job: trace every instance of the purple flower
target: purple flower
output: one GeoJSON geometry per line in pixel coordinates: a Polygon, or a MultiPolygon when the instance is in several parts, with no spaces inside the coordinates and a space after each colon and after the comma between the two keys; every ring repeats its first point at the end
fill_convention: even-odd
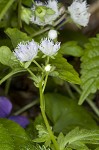
{"type": "Polygon", "coordinates": [[[9,99],[3,96],[0,96],[0,118],[9,118],[7,119],[12,120],[17,123],[24,128],[29,124],[29,120],[24,116],[11,116],[9,117],[10,114],[12,109],[12,104],[9,99]]]}

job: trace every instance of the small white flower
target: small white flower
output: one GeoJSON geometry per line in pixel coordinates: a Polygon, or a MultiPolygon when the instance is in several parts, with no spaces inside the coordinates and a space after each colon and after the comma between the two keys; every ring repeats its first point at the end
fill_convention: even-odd
{"type": "Polygon", "coordinates": [[[88,7],[86,1],[86,0],[85,1],[81,0],[73,0],[75,1],[71,4],[72,5],[68,7],[68,10],[70,14],[73,21],[77,24],[85,27],[86,26],[88,25],[89,19],[91,14],[88,12],[88,7]]]}
{"type": "Polygon", "coordinates": [[[55,55],[60,48],[60,42],[56,42],[54,45],[54,43],[51,39],[47,38],[44,38],[43,40],[42,38],[39,48],[45,55],[50,56],[55,55]]]}
{"type": "Polygon", "coordinates": [[[55,30],[50,30],[48,33],[48,37],[53,40],[57,38],[57,31],[55,30]]]}
{"type": "Polygon", "coordinates": [[[35,43],[33,39],[31,42],[27,41],[26,42],[24,41],[19,43],[17,47],[15,48],[14,53],[14,54],[20,62],[30,61],[35,57],[37,56],[38,50],[38,46],[36,42],[35,43]]]}
{"type": "Polygon", "coordinates": [[[51,69],[51,65],[49,64],[47,65],[46,65],[44,69],[45,69],[46,72],[49,72],[51,69]]]}
{"type": "Polygon", "coordinates": [[[56,20],[57,16],[58,18],[61,13],[58,8],[58,4],[57,0],[48,0],[47,4],[39,2],[36,2],[36,6],[33,6],[32,11],[33,9],[34,15],[31,16],[30,21],[35,24],[37,24],[43,26],[48,25],[46,24],[52,25],[53,21],[56,20]],[[37,14],[36,16],[36,12],[35,14],[36,10],[37,6],[39,10],[40,7],[40,15],[44,15],[42,20],[42,18],[40,18],[37,14]],[[48,10],[49,12],[49,10],[53,12],[52,14],[48,14],[47,11],[48,10]]]}

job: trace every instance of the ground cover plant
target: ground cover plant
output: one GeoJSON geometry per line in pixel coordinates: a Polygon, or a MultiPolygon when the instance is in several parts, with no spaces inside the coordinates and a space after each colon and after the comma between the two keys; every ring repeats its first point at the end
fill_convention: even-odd
{"type": "Polygon", "coordinates": [[[23,0],[0,0],[0,150],[99,150],[99,95],[98,91],[99,87],[99,37],[98,30],[92,30],[90,28],[92,20],[95,27],[99,27],[92,19],[94,10],[98,11],[99,2],[97,1],[91,4],[91,1],[77,0],[63,2],[54,0],[43,1],[23,0]]]}

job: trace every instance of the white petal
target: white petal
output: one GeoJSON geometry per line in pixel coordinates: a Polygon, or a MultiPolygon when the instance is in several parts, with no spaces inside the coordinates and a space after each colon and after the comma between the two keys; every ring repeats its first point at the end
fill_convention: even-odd
{"type": "Polygon", "coordinates": [[[50,39],[44,38],[46,39],[42,39],[41,42],[41,43],[39,47],[39,48],[45,55],[50,56],[55,55],[60,48],[60,43],[58,42],[57,41],[54,45],[54,42],[50,39]]]}
{"type": "Polygon", "coordinates": [[[33,39],[31,42],[27,41],[28,42],[24,42],[24,41],[19,43],[15,50],[14,49],[14,54],[21,62],[33,60],[32,59],[37,56],[38,50],[38,46],[36,42],[35,43],[33,39]]]}
{"type": "Polygon", "coordinates": [[[71,4],[72,5],[68,7],[68,10],[70,14],[73,21],[78,24],[85,27],[85,25],[86,27],[89,21],[90,15],[91,15],[88,11],[88,7],[86,3],[86,1],[80,0],[73,0],[75,1],[71,4]]]}

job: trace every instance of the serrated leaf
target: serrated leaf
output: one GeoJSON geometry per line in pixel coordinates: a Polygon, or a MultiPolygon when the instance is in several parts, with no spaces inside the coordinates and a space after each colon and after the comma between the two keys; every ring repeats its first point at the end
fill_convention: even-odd
{"type": "Polygon", "coordinates": [[[13,140],[10,136],[8,131],[6,129],[1,123],[0,126],[0,150],[14,150],[14,147],[13,140]]]}
{"type": "Polygon", "coordinates": [[[6,128],[9,134],[12,138],[14,143],[15,149],[13,150],[17,150],[21,147],[20,146],[25,144],[26,143],[31,141],[27,135],[24,129],[16,123],[7,119],[0,119],[0,124],[2,124],[4,128],[6,128]]]}
{"type": "Polygon", "coordinates": [[[14,0],[0,0],[0,21],[6,13],[10,6],[13,4],[14,0]]]}
{"type": "Polygon", "coordinates": [[[13,28],[8,28],[5,32],[9,37],[11,39],[14,49],[20,42],[25,41],[31,40],[31,38],[29,36],[28,37],[26,33],[22,32],[19,30],[15,28],[11,29],[13,28]]]}
{"type": "Polygon", "coordinates": [[[81,131],[78,127],[76,128],[71,131],[64,137],[63,138],[61,141],[62,141],[60,144],[61,150],[64,150],[65,146],[70,147],[76,149],[83,149],[87,150],[89,148],[85,145],[90,143],[92,144],[96,144],[97,141],[99,145],[99,130],[91,130],[81,129],[81,131]]]}
{"type": "Polygon", "coordinates": [[[37,138],[32,141],[39,143],[45,142],[46,147],[47,146],[50,146],[51,140],[50,136],[47,130],[44,126],[40,125],[37,125],[36,128],[38,131],[38,138],[37,138]]]}
{"type": "Polygon", "coordinates": [[[56,70],[57,74],[55,74],[55,76],[67,81],[70,82],[77,84],[80,84],[80,79],[77,72],[75,70],[72,65],[67,62],[67,60],[60,55],[57,55],[55,58],[55,59],[50,60],[51,65],[55,67],[55,72],[56,70]]]}
{"type": "Polygon", "coordinates": [[[96,129],[99,127],[96,124],[96,123],[92,118],[90,114],[81,106],[78,105],[76,100],[71,99],[65,96],[59,94],[47,93],[49,94],[45,94],[45,100],[46,112],[48,117],[52,123],[53,124],[53,128],[54,132],[58,133],[63,132],[65,134],[69,131],[78,126],[82,128],[91,129],[96,129]]]}
{"type": "Polygon", "coordinates": [[[4,65],[8,66],[12,68],[19,67],[20,66],[14,55],[11,51],[7,46],[1,46],[0,49],[0,62],[4,65]]]}
{"type": "Polygon", "coordinates": [[[73,56],[78,57],[82,56],[83,52],[82,48],[79,46],[78,46],[76,41],[69,41],[71,42],[67,42],[61,45],[60,52],[61,53],[66,55],[70,55],[73,56]]]}
{"type": "Polygon", "coordinates": [[[81,78],[82,82],[81,86],[82,90],[83,90],[80,98],[79,103],[81,105],[90,93],[95,93],[99,88],[99,36],[98,34],[96,38],[91,38],[89,43],[85,45],[85,49],[84,54],[81,59],[82,63],[81,64],[81,78]]]}

